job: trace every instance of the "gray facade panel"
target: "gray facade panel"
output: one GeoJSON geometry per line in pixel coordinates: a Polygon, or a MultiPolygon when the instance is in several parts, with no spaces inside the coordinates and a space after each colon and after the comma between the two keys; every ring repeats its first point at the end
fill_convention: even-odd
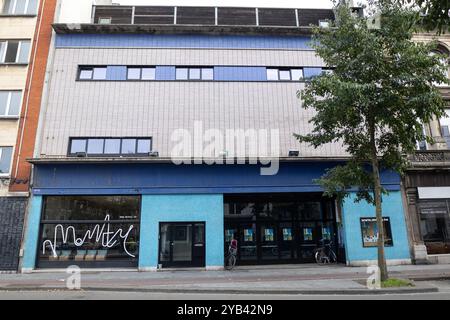
{"type": "Polygon", "coordinates": [[[329,145],[315,150],[305,145],[299,145],[292,133],[306,133],[312,128],[308,122],[312,113],[301,108],[301,104],[295,93],[305,85],[301,83],[271,82],[103,82],[76,82],[77,66],[86,64],[113,65],[231,65],[292,66],[323,66],[322,62],[311,51],[267,50],[133,49],[57,49],[50,86],[49,101],[44,119],[42,145],[39,154],[49,156],[63,156],[67,154],[69,138],[83,136],[153,136],[153,149],[159,152],[161,156],[169,156],[175,142],[169,141],[174,130],[182,128],[193,131],[194,121],[202,121],[206,129],[276,129],[280,131],[281,155],[286,156],[290,148],[300,150],[301,156],[310,157],[322,156],[332,157],[345,155],[341,147],[337,145],[329,145]]]}

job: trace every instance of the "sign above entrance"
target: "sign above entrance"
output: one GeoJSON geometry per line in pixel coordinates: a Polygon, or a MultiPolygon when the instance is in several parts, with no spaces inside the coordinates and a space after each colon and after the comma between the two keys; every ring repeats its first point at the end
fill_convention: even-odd
{"type": "Polygon", "coordinates": [[[419,199],[450,199],[450,186],[448,187],[417,187],[418,191],[419,199]]]}

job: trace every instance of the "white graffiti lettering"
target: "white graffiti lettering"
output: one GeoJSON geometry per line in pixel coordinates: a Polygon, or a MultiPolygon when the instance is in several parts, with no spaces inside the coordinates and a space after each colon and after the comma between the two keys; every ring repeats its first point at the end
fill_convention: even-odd
{"type": "Polygon", "coordinates": [[[54,231],[54,240],[45,240],[43,243],[43,255],[45,253],[47,246],[49,246],[55,258],[58,257],[56,250],[57,248],[58,231],[60,231],[62,240],[62,244],[67,244],[70,236],[71,236],[75,246],[80,247],[84,245],[87,240],[92,240],[95,238],[95,243],[101,243],[102,248],[111,248],[115,246],[120,238],[123,240],[123,248],[127,255],[134,258],[135,256],[127,250],[126,245],[129,236],[134,227],[133,225],[130,225],[126,233],[121,227],[116,232],[110,230],[110,216],[107,214],[104,220],[106,222],[102,224],[96,224],[92,230],[87,230],[82,238],[77,238],[76,234],[76,230],[74,226],[67,226],[66,228],[61,224],[56,225],[54,231]]]}

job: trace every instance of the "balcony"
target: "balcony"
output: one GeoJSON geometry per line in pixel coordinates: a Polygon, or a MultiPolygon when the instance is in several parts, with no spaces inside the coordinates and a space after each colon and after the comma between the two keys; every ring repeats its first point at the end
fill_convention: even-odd
{"type": "Polygon", "coordinates": [[[157,34],[162,33],[180,33],[237,34],[241,33],[250,34],[280,34],[280,30],[285,35],[311,34],[311,25],[319,25],[328,20],[334,20],[334,11],[330,9],[299,9],[275,8],[203,7],[147,6],[129,6],[110,5],[106,6],[93,6],[91,23],[76,26],[64,24],[54,24],[54,28],[57,33],[145,33],[157,34]]]}
{"type": "Polygon", "coordinates": [[[425,151],[416,151],[413,155],[408,156],[408,159],[411,163],[412,169],[419,168],[423,169],[428,168],[430,169],[435,168],[443,168],[445,167],[450,168],[450,150],[429,150],[425,151]]]}

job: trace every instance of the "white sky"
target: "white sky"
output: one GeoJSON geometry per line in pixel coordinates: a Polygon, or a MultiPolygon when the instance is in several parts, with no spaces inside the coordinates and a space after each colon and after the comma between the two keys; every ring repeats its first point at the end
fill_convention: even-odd
{"type": "Polygon", "coordinates": [[[189,6],[226,6],[249,7],[275,7],[279,8],[283,7],[290,8],[332,8],[332,0],[244,0],[172,0],[113,0],[113,3],[119,3],[123,5],[166,5],[189,6]]]}

